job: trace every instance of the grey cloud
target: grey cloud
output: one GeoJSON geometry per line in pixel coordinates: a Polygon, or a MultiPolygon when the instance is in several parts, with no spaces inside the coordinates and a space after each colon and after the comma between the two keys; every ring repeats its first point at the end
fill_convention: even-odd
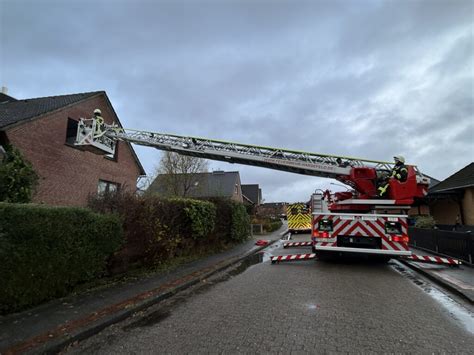
{"type": "MultiPolygon", "coordinates": [[[[390,161],[394,154],[404,154],[406,158],[434,177],[444,178],[473,160],[473,79],[472,2],[463,0],[449,1],[225,1],[23,1],[3,0],[2,5],[0,84],[9,86],[11,95],[21,98],[99,90],[106,90],[124,125],[133,128],[334,154],[390,161]]],[[[304,200],[316,186],[328,185],[330,181],[255,168],[216,162],[210,166],[240,171],[244,182],[261,183],[271,200],[304,200]]],[[[136,148],[147,171],[151,172],[159,159],[159,152],[148,148],[136,148]]]]}

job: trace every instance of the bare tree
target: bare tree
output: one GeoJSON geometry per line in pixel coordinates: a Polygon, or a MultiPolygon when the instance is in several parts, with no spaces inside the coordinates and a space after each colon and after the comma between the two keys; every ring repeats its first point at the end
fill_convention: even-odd
{"type": "Polygon", "coordinates": [[[194,157],[182,155],[172,152],[166,151],[161,158],[160,163],[157,169],[157,173],[163,175],[163,178],[159,180],[164,183],[168,195],[183,197],[187,197],[192,187],[197,183],[197,174],[208,171],[208,161],[206,160],[194,157]]]}

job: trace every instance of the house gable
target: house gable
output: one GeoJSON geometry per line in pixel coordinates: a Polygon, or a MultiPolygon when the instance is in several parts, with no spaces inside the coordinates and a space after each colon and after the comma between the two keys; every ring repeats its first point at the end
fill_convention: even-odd
{"type": "MultiPolygon", "coordinates": [[[[111,121],[109,123],[115,122],[121,127],[123,127],[105,91],[97,91],[75,94],[54,96],[20,100],[15,99],[7,95],[0,96],[0,131],[5,131],[13,128],[19,125],[24,124],[36,119],[40,119],[45,116],[61,110],[66,110],[87,100],[96,97],[104,97],[106,105],[111,112],[111,121]],[[5,99],[2,103],[2,98],[5,99]]],[[[130,150],[140,170],[140,175],[145,175],[146,173],[135,152],[131,144],[127,142],[125,143],[130,150]]],[[[81,117],[91,117],[93,110],[83,114],[81,117]]],[[[72,119],[78,119],[79,117],[75,117],[72,119]]]]}
{"type": "Polygon", "coordinates": [[[57,108],[37,116],[26,115],[20,120],[3,128],[3,139],[19,149],[31,163],[40,176],[40,184],[37,193],[34,197],[34,202],[58,205],[67,205],[86,206],[89,195],[97,195],[99,184],[113,184],[131,192],[135,192],[137,178],[145,172],[129,143],[121,142],[117,143],[117,159],[114,160],[79,149],[67,142],[68,121],[77,120],[81,117],[89,117],[95,108],[101,108],[106,123],[119,122],[109,100],[104,92],[100,92],[82,100],[61,108],[57,108]]]}

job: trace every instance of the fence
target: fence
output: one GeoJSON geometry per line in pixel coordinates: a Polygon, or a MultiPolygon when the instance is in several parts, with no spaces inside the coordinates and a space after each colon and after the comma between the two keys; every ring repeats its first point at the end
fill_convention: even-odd
{"type": "Polygon", "coordinates": [[[411,227],[409,228],[410,242],[411,246],[431,251],[460,259],[471,264],[473,263],[474,257],[474,235],[471,233],[450,231],[435,229],[423,229],[411,227]]]}

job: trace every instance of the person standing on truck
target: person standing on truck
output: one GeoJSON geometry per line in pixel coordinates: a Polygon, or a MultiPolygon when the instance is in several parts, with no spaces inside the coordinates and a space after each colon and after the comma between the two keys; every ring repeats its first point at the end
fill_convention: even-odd
{"type": "MultiPolygon", "coordinates": [[[[401,182],[405,182],[407,179],[408,174],[408,170],[405,165],[405,160],[403,156],[395,156],[394,159],[395,165],[392,170],[390,177],[395,179],[401,182]]],[[[387,193],[387,192],[389,185],[388,179],[386,179],[378,188],[378,196],[380,197],[384,197],[387,193]]]]}

